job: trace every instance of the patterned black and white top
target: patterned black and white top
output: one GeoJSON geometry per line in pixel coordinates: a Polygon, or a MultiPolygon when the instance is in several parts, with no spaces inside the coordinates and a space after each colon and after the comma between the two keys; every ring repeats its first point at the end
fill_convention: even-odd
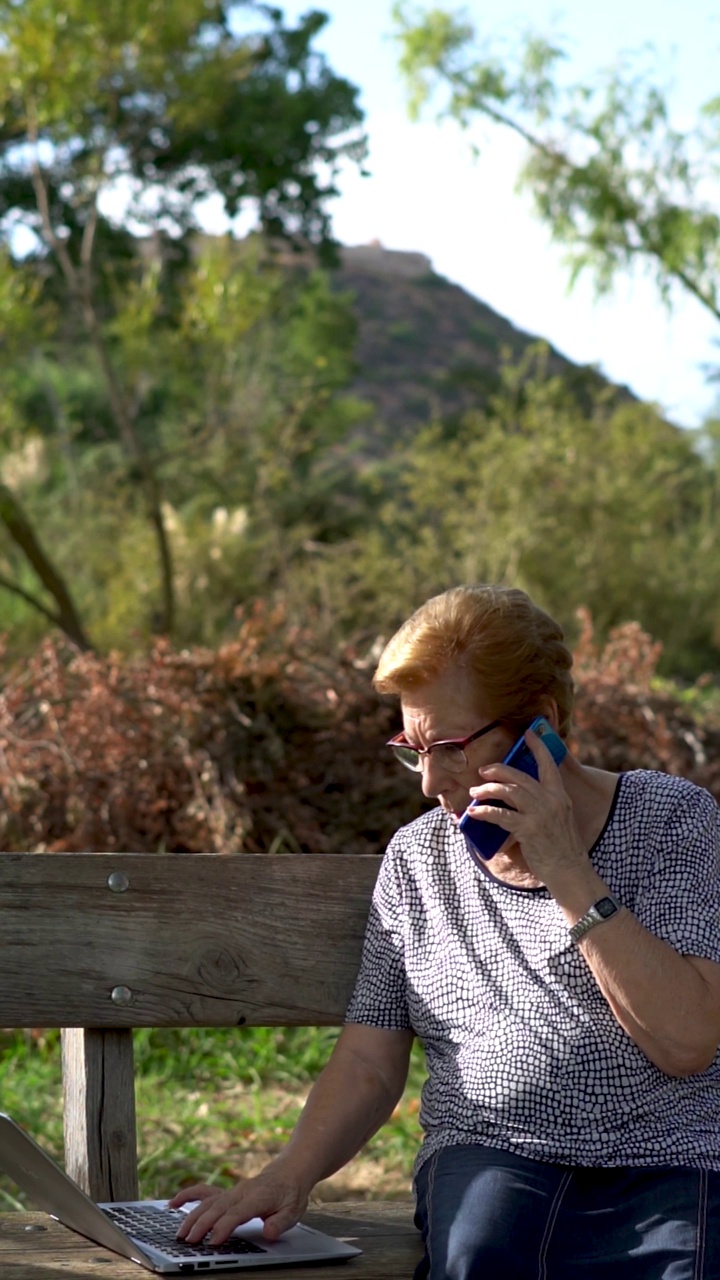
{"type": "MultiPolygon", "coordinates": [[[[707,1071],[683,1078],[671,1077],[652,1064],[616,1021],[578,947],[569,941],[567,921],[546,888],[524,889],[503,884],[470,861],[463,835],[440,807],[398,831],[388,847],[374,893],[363,957],[346,1021],[390,1029],[413,1029],[424,1045],[428,1069],[420,1115],[425,1137],[415,1168],[438,1149],[451,1144],[476,1143],[507,1149],[538,1160],[584,1166],[679,1165],[720,1170],[720,1053],[707,1071]]],[[[720,811],[711,794],[682,779],[647,770],[621,774],[612,811],[590,858],[611,891],[647,929],[682,953],[720,961],[720,811]]]]}

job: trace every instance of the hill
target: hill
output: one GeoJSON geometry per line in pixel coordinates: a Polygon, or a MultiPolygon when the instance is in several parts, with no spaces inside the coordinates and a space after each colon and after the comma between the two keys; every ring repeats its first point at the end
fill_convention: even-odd
{"type": "MultiPolygon", "coordinates": [[[[376,242],[367,245],[341,248],[341,266],[334,272],[338,288],[351,293],[359,327],[356,354],[359,369],[351,391],[374,407],[374,418],[362,430],[377,441],[406,436],[432,417],[451,418],[471,408],[483,407],[498,385],[502,359],[519,360],[531,345],[545,340],[521,330],[482,301],[433,271],[431,262],[424,254],[387,250],[376,242]]],[[[591,366],[577,366],[546,343],[549,373],[564,376],[581,396],[611,385],[591,366]]],[[[619,399],[635,399],[626,388],[614,387],[619,399]]]]}

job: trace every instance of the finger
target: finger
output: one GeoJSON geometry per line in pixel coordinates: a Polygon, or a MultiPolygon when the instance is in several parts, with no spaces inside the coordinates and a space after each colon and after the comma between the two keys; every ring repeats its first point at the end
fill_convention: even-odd
{"type": "Polygon", "coordinates": [[[237,1206],[232,1206],[217,1218],[209,1232],[209,1243],[216,1246],[223,1244],[231,1235],[234,1229],[251,1218],[259,1215],[253,1212],[237,1206]]]}
{"type": "Polygon", "coordinates": [[[544,785],[562,787],[562,782],[557,765],[551,753],[541,737],[529,728],[525,735],[525,739],[538,765],[538,773],[539,781],[544,785]]]}
{"type": "Polygon", "coordinates": [[[296,1212],[289,1209],[282,1209],[266,1218],[264,1223],[263,1234],[268,1241],[275,1241],[285,1232],[298,1223],[301,1215],[301,1211],[296,1212]]]}
{"type": "Polygon", "coordinates": [[[217,1196],[206,1203],[199,1206],[188,1214],[185,1220],[180,1226],[177,1233],[179,1239],[185,1239],[192,1243],[196,1243],[211,1229],[223,1211],[223,1205],[219,1203],[221,1197],[217,1196]]]}
{"type": "Polygon", "coordinates": [[[214,1245],[224,1243],[237,1226],[253,1218],[259,1217],[264,1219],[265,1215],[275,1211],[275,1204],[267,1195],[257,1192],[254,1196],[243,1193],[234,1193],[221,1195],[209,1205],[196,1211],[194,1219],[184,1237],[190,1243],[197,1243],[209,1234],[210,1242],[214,1245]]]}
{"type": "Polygon", "coordinates": [[[224,1215],[224,1206],[217,1201],[213,1201],[209,1206],[202,1207],[192,1213],[181,1227],[178,1233],[178,1237],[186,1240],[190,1243],[197,1243],[214,1228],[219,1219],[224,1215]]]}
{"type": "Polygon", "coordinates": [[[481,788],[490,784],[501,784],[505,786],[531,791],[539,785],[537,779],[524,771],[503,763],[499,762],[480,767],[478,771],[480,780],[476,786],[469,788],[471,794],[481,788]]]}
{"type": "Polygon", "coordinates": [[[468,789],[472,799],[470,807],[473,813],[475,804],[489,804],[493,801],[500,801],[511,807],[516,807],[516,798],[519,792],[519,786],[513,782],[498,781],[494,782],[486,782],[468,789]]]}
{"type": "Polygon", "coordinates": [[[532,793],[538,785],[562,788],[562,783],[555,761],[541,738],[528,728],[525,735],[526,742],[537,764],[537,778],[530,773],[502,762],[481,766],[478,771],[482,783],[496,781],[514,784],[523,790],[532,793]]]}
{"type": "Polygon", "coordinates": [[[514,831],[513,822],[521,816],[517,809],[511,806],[502,808],[492,804],[485,804],[481,803],[471,806],[467,812],[472,819],[482,822],[486,821],[505,828],[509,831],[514,831]]]}
{"type": "Polygon", "coordinates": [[[215,1195],[219,1194],[218,1189],[211,1187],[206,1184],[196,1184],[188,1188],[184,1188],[176,1193],[168,1202],[169,1207],[177,1208],[191,1201],[203,1200],[210,1195],[215,1195]]]}

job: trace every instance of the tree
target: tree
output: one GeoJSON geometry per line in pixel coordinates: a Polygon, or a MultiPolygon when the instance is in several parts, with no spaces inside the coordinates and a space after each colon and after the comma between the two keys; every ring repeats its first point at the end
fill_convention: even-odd
{"type": "MultiPolygon", "coordinates": [[[[177,301],[172,325],[157,323],[162,294],[157,282],[157,264],[147,261],[147,276],[125,291],[111,324],[127,385],[138,389],[137,429],[155,460],[164,495],[163,517],[172,540],[178,608],[176,638],[184,643],[215,643],[233,624],[233,609],[249,596],[280,591],[297,578],[299,564],[348,536],[364,513],[362,481],[345,438],[365,409],[343,391],[353,372],[355,322],[346,299],[310,258],[280,260],[260,236],[239,242],[228,236],[198,238],[190,261],[176,279],[177,301]]],[[[67,342],[61,362],[40,353],[0,375],[0,394],[14,411],[15,429],[6,433],[12,443],[3,470],[75,587],[80,611],[100,648],[137,648],[147,638],[147,608],[154,592],[152,550],[141,502],[126,471],[109,409],[104,380],[87,342],[67,342]],[[43,432],[30,436],[34,422],[43,424],[43,432]]],[[[40,633],[22,609],[8,619],[17,653],[40,633]]]]}
{"type": "Polygon", "coordinates": [[[640,261],[650,266],[666,302],[674,285],[679,285],[720,321],[720,214],[710,199],[720,173],[720,96],[705,104],[695,127],[684,132],[672,126],[666,94],[630,56],[620,58],[617,67],[591,85],[566,83],[562,73],[566,55],[560,46],[532,35],[503,56],[487,42],[481,43],[472,24],[457,14],[435,8],[423,12],[400,0],[394,6],[401,70],[408,87],[410,111],[415,116],[439,95],[441,113],[466,127],[480,118],[515,133],[529,146],[521,181],[532,193],[537,211],[557,242],[567,247],[572,281],[581,271],[590,270],[600,291],[608,290],[617,274],[640,261]]]}
{"type": "MultiPolygon", "coordinates": [[[[4,562],[0,568],[0,587],[31,606],[52,623],[60,627],[82,649],[89,648],[89,641],[81,620],[77,606],[67,583],[44,546],[13,488],[7,483],[0,467],[0,523],[12,545],[18,549],[53,603],[49,606],[15,576],[8,575],[4,562]]],[[[48,318],[38,305],[39,288],[29,272],[14,267],[6,251],[0,255],[0,348],[3,358],[0,367],[0,394],[5,411],[0,418],[0,441],[4,453],[11,449],[18,433],[18,423],[8,411],[7,387],[33,348],[48,318]]]]}
{"type": "Polygon", "coordinates": [[[51,0],[0,0],[0,236],[17,261],[19,237],[23,232],[24,272],[34,265],[44,301],[57,307],[58,325],[44,346],[58,359],[82,338],[88,342],[103,385],[127,480],[140,496],[155,540],[161,590],[155,629],[170,633],[175,623],[175,579],[157,444],[148,421],[148,387],[154,387],[154,349],[182,312],[176,287],[190,253],[202,202],[215,196],[230,219],[252,200],[267,234],[299,238],[327,255],[333,247],[326,202],[334,192],[334,176],[343,157],[361,160],[364,150],[355,87],[335,76],[311,44],[326,19],[317,12],[308,13],[295,29],[284,26],[282,12],[251,0],[129,0],[119,6],[102,0],[70,0],[59,9],[51,0]],[[254,20],[256,30],[238,35],[236,21],[243,16],[254,20]],[[153,237],[162,252],[142,256],[141,241],[153,237]],[[126,205],[121,216],[113,199],[126,205]]]}
{"type": "Polygon", "coordinates": [[[355,320],[347,299],[309,259],[276,260],[260,238],[238,242],[227,237],[202,239],[182,285],[182,316],[154,355],[158,382],[154,424],[162,450],[166,491],[174,509],[179,581],[185,617],[178,634],[188,641],[213,642],[231,620],[233,607],[249,595],[283,593],[298,574],[299,565],[321,548],[344,539],[362,516],[361,480],[346,440],[350,430],[366,410],[343,392],[354,371],[355,320]]]}
{"type": "Polygon", "coordinates": [[[423,599],[455,582],[500,581],[523,587],[573,633],[577,608],[588,607],[601,637],[631,617],[664,643],[664,670],[691,679],[717,664],[720,618],[717,590],[720,561],[717,481],[711,465],[698,453],[693,435],[663,421],[650,405],[618,402],[610,390],[596,393],[594,406],[580,405],[561,377],[549,377],[542,352],[531,352],[520,365],[504,367],[500,389],[486,412],[467,414],[459,424],[430,423],[400,456],[384,507],[341,568],[339,593],[361,601],[372,583],[374,614],[392,629],[423,599]]]}

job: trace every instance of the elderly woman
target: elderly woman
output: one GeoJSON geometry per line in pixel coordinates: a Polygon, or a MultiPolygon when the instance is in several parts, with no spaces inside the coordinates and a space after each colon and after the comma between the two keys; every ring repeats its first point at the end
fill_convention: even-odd
{"type": "Polygon", "coordinates": [[[538,1279],[719,1280],[720,1267],[720,850],[718,810],[712,796],[682,779],[644,770],[617,775],[583,765],[568,752],[559,767],[529,724],[541,714],[562,739],[568,735],[572,703],[571,658],[559,626],[518,589],[458,587],[428,601],[403,625],[384,650],[374,681],[380,692],[399,695],[403,728],[390,745],[438,806],[395,834],[378,876],[361,966],[344,1029],[287,1148],[258,1176],[226,1192],[197,1185],[175,1197],[174,1204],[202,1199],[181,1230],[190,1239],[224,1240],[237,1223],[259,1214],[271,1239],[300,1218],[314,1183],[340,1168],[387,1119],[403,1091],[413,1036],[424,1045],[428,1069],[420,1116],[425,1137],[415,1165],[417,1219],[426,1247],[415,1280],[538,1279]],[[507,837],[489,861],[472,856],[459,820],[472,803],[473,816],[500,827],[507,837]],[[537,778],[501,762],[523,734],[537,764],[537,778]]]}

